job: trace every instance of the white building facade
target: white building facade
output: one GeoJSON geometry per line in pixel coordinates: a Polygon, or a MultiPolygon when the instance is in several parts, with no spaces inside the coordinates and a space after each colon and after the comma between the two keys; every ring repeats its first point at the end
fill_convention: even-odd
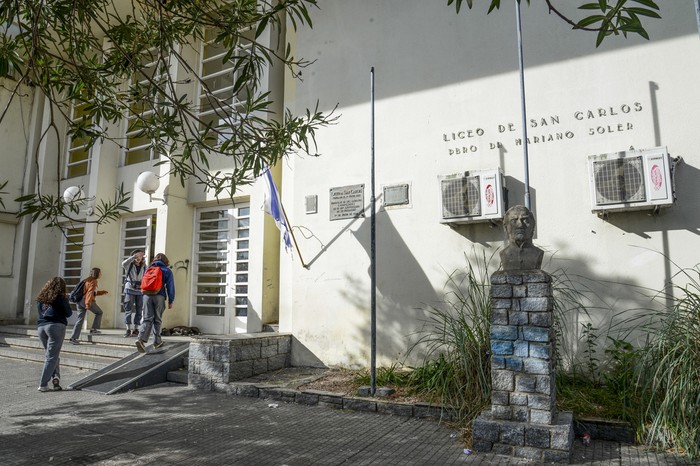
{"type": "MultiPolygon", "coordinates": [[[[524,146],[514,10],[510,7],[486,17],[485,6],[455,14],[454,8],[417,0],[327,1],[313,12],[314,28],[287,33],[296,55],[315,61],[297,82],[273,67],[266,77],[266,85],[280,104],[298,113],[319,103],[326,112],[337,106],[338,122],[316,134],[321,157],[293,157],[276,166],[275,177],[302,256],[286,254],[273,223],[262,211],[264,184],[260,181],[228,201],[218,202],[192,183],[167,182],[167,165],[159,166],[135,144],[126,150],[110,143],[94,146],[88,155],[52,135],[38,142],[46,121],[46,102],[29,92],[11,125],[1,133],[12,150],[3,156],[6,212],[0,217],[0,285],[6,298],[1,319],[31,322],[33,297],[48,278],[58,273],[76,280],[94,266],[103,268],[101,287],[113,293],[102,298],[106,325],[123,326],[119,302],[122,258],[135,246],[169,255],[178,289],[175,309],[166,313],[164,326],[193,325],[213,334],[258,332],[264,324],[279,322],[279,330],[294,334],[293,363],[362,366],[369,362],[371,141],[370,68],[375,67],[375,119],[377,322],[377,352],[380,365],[402,360],[427,316],[426,309],[444,302],[449,274],[486,255],[496,260],[504,237],[498,218],[508,206],[522,204],[525,191],[524,146]],[[131,193],[130,214],[105,226],[75,226],[72,239],[13,215],[20,207],[11,200],[35,189],[37,180],[61,193],[69,186],[82,186],[88,196],[107,197],[122,183],[131,193]],[[452,223],[443,177],[463,173],[493,175],[479,180],[483,188],[495,179],[502,181],[480,200],[482,209],[500,206],[490,221],[474,222],[473,212],[452,223]],[[150,170],[165,176],[152,199],[134,187],[139,173],[150,170]],[[63,150],[60,168],[42,153],[63,150]],[[39,153],[38,171],[32,160],[39,153]]],[[[537,219],[536,244],[546,250],[544,269],[584,277],[608,309],[591,315],[601,323],[610,320],[610,312],[647,306],[643,290],[664,290],[684,283],[676,271],[698,264],[698,201],[696,127],[700,119],[700,43],[692,0],[661,5],[662,20],[645,22],[651,39],[610,37],[595,49],[595,34],[571,30],[536,1],[522,13],[531,208],[537,219]],[[605,153],[616,158],[646,154],[645,149],[668,155],[660,172],[640,164],[639,176],[649,184],[662,182],[670,201],[660,208],[627,199],[596,209],[596,192],[610,184],[590,170],[589,157],[605,153]]],[[[192,63],[201,63],[207,52],[200,48],[192,63]]],[[[465,180],[457,195],[469,196],[465,180]]],[[[125,127],[112,130],[127,136],[125,127]]]]}

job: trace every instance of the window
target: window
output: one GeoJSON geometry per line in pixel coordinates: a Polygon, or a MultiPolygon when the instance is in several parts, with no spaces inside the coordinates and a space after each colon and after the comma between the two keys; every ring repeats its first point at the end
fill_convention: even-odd
{"type": "Polygon", "coordinates": [[[245,86],[241,86],[238,92],[234,94],[234,88],[242,73],[234,70],[234,63],[244,66],[246,56],[250,54],[254,36],[254,30],[249,30],[242,34],[236,50],[229,59],[224,61],[229,50],[213,42],[216,34],[216,29],[208,29],[205,34],[205,40],[202,47],[200,75],[202,79],[200,86],[199,107],[200,130],[209,146],[217,146],[228,140],[231,134],[231,129],[224,127],[233,124],[237,121],[237,115],[244,111],[244,105],[248,97],[249,89],[245,86]]]}
{"type": "Polygon", "coordinates": [[[60,274],[66,282],[68,293],[81,281],[83,248],[84,238],[84,227],[76,227],[74,228],[66,228],[62,246],[62,261],[60,274]]]}
{"type": "Polygon", "coordinates": [[[248,305],[248,279],[250,206],[239,206],[230,208],[198,211],[195,241],[195,275],[195,306],[197,315],[206,316],[225,316],[229,309],[238,317],[247,317],[248,305]]]}
{"type": "MultiPolygon", "coordinates": [[[[75,137],[69,137],[67,144],[66,171],[66,177],[71,178],[88,174],[90,169],[90,149],[88,146],[89,138],[85,136],[79,136],[75,137]]],[[[88,104],[86,101],[75,100],[71,109],[71,121],[77,123],[87,118],[85,110],[88,104]]]]}
{"type": "Polygon", "coordinates": [[[163,84],[165,80],[163,74],[162,61],[159,61],[158,51],[154,48],[145,53],[141,60],[142,70],[133,75],[129,91],[133,99],[127,118],[126,143],[124,164],[129,165],[143,162],[157,158],[151,146],[151,140],[145,132],[145,123],[153,118],[155,108],[163,98],[151,81],[163,84]]]}

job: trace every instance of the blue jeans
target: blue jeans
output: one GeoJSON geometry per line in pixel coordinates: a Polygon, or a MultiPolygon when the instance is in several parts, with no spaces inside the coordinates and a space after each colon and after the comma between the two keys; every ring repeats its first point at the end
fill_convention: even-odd
{"type": "MultiPolygon", "coordinates": [[[[79,339],[81,333],[87,310],[85,307],[84,299],[77,303],[76,305],[78,312],[78,317],[73,329],[70,339],[75,340],[79,339]]],[[[102,316],[103,312],[94,300],[89,310],[95,314],[94,320],[91,328],[96,330],[100,329],[102,316]]]]}
{"type": "Polygon", "coordinates": [[[37,333],[43,348],[45,349],[45,360],[40,379],[40,387],[46,387],[51,379],[54,377],[60,378],[59,356],[65,336],[66,330],[66,325],[59,323],[48,323],[37,327],[37,333]]]}
{"type": "Polygon", "coordinates": [[[161,335],[162,316],[166,307],[166,300],[165,296],[159,294],[157,295],[144,295],[144,308],[143,319],[139,329],[139,333],[138,337],[142,342],[147,343],[152,332],[154,336],[154,345],[161,341],[161,335]]]}
{"type": "Polygon", "coordinates": [[[126,328],[129,328],[132,323],[132,313],[133,315],[133,326],[138,327],[141,322],[142,318],[143,295],[125,293],[123,303],[124,315],[126,328]]]}

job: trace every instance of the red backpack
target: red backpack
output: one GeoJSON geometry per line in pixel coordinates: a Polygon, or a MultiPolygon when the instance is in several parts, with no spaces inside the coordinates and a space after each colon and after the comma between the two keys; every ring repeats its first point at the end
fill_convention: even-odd
{"type": "Polygon", "coordinates": [[[161,290],[163,286],[163,282],[162,271],[159,266],[150,266],[145,272],[141,281],[141,291],[146,295],[154,295],[158,294],[161,290]]]}

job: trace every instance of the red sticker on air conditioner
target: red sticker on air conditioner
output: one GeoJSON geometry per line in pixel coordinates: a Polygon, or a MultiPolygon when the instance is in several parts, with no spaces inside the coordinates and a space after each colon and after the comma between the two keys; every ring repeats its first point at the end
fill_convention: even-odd
{"type": "Polygon", "coordinates": [[[485,197],[487,206],[493,206],[495,199],[495,193],[493,187],[493,185],[489,184],[488,184],[485,189],[485,197]]]}
{"type": "Polygon", "coordinates": [[[662,188],[663,184],[663,179],[662,172],[659,166],[655,164],[652,167],[650,172],[652,184],[654,189],[658,191],[658,190],[662,188]]]}

